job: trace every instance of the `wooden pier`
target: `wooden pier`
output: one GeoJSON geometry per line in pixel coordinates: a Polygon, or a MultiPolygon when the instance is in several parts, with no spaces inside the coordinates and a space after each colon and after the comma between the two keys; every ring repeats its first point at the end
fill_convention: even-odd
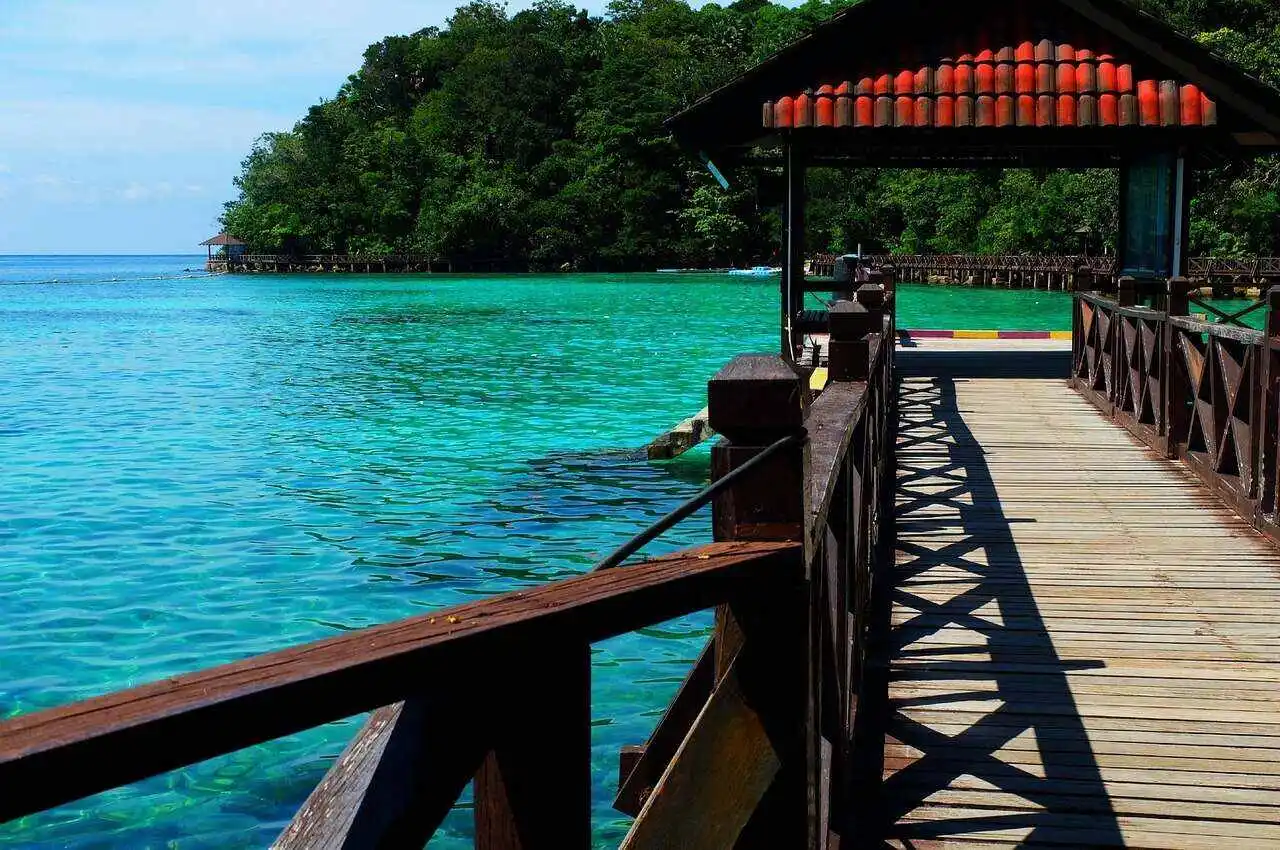
{"type": "Polygon", "coordinates": [[[973,343],[948,352],[914,350],[901,357],[896,558],[886,580],[891,601],[890,628],[873,661],[888,679],[880,828],[890,847],[936,847],[1056,845],[1203,848],[1280,844],[1280,624],[1265,612],[1280,599],[1280,550],[1197,482],[1191,470],[1144,446],[1105,418],[1060,378],[1069,368],[1068,350],[1004,353],[997,343],[973,343]]]}
{"type": "Polygon", "coordinates": [[[625,850],[829,850],[1017,845],[1249,848],[1280,845],[1280,627],[1270,613],[1280,597],[1280,292],[1233,314],[1196,300],[1195,261],[1185,257],[1193,168],[1280,150],[1280,95],[1120,0],[1002,0],[984,5],[865,0],[668,120],[683,148],[732,164],[769,145],[780,152],[784,262],[779,295],[779,354],[737,356],[708,382],[705,427],[721,436],[711,451],[711,486],[584,574],[0,722],[0,820],[12,820],[222,754],[364,712],[373,714],[278,838],[278,848],[415,848],[424,846],[470,785],[475,846],[484,850],[588,850],[592,845],[591,644],[697,611],[715,610],[714,632],[651,736],[620,751],[615,809],[632,817],[625,850]],[[1071,348],[1051,340],[899,339],[895,280],[910,277],[898,256],[856,290],[805,277],[806,172],[815,166],[1119,167],[1122,267],[1145,279],[1075,268],[1071,348]],[[710,544],[627,565],[648,541],[711,504],[710,544]],[[824,310],[806,310],[806,295],[828,289],[835,296],[824,310]],[[1253,309],[1266,310],[1262,331],[1239,326],[1253,309]],[[1220,321],[1191,317],[1193,302],[1220,321]]]}
{"type": "Polygon", "coordinates": [[[775,355],[737,357],[708,384],[708,425],[723,437],[713,449],[713,474],[730,484],[713,498],[713,543],[647,562],[600,571],[0,722],[0,819],[9,819],[366,710],[375,713],[279,838],[279,848],[421,846],[470,782],[474,788],[475,846],[482,848],[590,847],[590,644],[694,611],[716,607],[717,630],[649,740],[621,751],[617,809],[636,818],[623,847],[954,847],[1033,843],[1150,847],[1266,846],[1280,838],[1280,628],[1265,612],[1280,596],[1276,501],[1280,400],[1280,312],[1271,311],[1267,333],[1199,322],[1183,316],[1185,282],[1171,282],[1163,309],[1078,293],[1073,341],[918,339],[896,356],[893,296],[879,289],[831,310],[827,383],[775,355]]]}
{"type": "Polygon", "coordinates": [[[497,261],[473,263],[456,268],[452,261],[422,254],[370,255],[325,254],[244,254],[233,255],[212,255],[207,262],[207,271],[218,273],[250,274],[261,273],[347,273],[370,274],[408,273],[416,274],[461,271],[489,271],[506,270],[503,263],[497,261]]]}

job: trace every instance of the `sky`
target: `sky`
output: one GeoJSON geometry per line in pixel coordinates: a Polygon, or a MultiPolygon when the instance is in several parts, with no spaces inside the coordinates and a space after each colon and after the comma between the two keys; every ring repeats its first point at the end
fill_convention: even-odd
{"type": "MultiPolygon", "coordinates": [[[[0,0],[0,254],[83,253],[203,253],[197,244],[215,233],[222,204],[236,194],[232,181],[256,137],[265,132],[288,129],[315,102],[334,95],[347,76],[358,68],[365,47],[381,38],[444,23],[458,0],[0,0]]],[[[599,12],[603,2],[586,7],[599,12]]],[[[512,11],[529,4],[511,3],[512,11]]]]}

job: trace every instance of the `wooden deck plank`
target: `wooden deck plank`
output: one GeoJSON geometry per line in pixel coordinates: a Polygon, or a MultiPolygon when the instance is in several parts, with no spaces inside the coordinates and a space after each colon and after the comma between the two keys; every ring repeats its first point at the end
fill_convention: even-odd
{"type": "Polygon", "coordinates": [[[981,376],[981,356],[968,352],[963,370],[945,366],[944,355],[902,356],[897,508],[898,558],[886,576],[891,588],[889,639],[870,663],[888,674],[884,778],[880,803],[884,846],[922,848],[1034,845],[1210,848],[1280,845],[1280,620],[1280,552],[1217,500],[1181,466],[1155,456],[1056,379],[981,376]]]}

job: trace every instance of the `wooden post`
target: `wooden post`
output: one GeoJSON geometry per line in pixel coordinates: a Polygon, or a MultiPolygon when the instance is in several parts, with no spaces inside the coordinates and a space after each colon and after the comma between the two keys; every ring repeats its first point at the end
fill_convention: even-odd
{"type": "Polygon", "coordinates": [[[781,352],[788,360],[795,361],[802,339],[796,339],[792,329],[798,312],[803,308],[805,276],[804,268],[805,260],[805,186],[806,168],[802,153],[796,150],[795,143],[788,139],[784,147],[784,160],[783,253],[781,285],[781,352]]]}
{"type": "MultiPolygon", "coordinates": [[[[775,440],[802,432],[808,392],[804,373],[783,357],[763,355],[742,355],[729,362],[708,384],[709,426],[725,439],[712,448],[712,477],[717,480],[750,459],[775,440]]],[[[718,496],[713,504],[713,531],[716,540],[800,540],[803,518],[803,446],[797,445],[775,454],[760,470],[718,496]]]]}
{"type": "Polygon", "coordinates": [[[536,657],[519,659],[490,673],[505,678],[498,694],[507,696],[509,710],[501,715],[503,722],[494,724],[496,738],[475,779],[475,847],[479,850],[538,850],[550,847],[589,850],[591,842],[590,646],[567,644],[540,647],[536,657]]]}
{"type": "Polygon", "coordinates": [[[1273,339],[1280,338],[1280,286],[1272,286],[1266,294],[1267,303],[1265,325],[1268,337],[1273,339]]]}
{"type": "MultiPolygon", "coordinates": [[[[735,846],[743,848],[816,847],[816,775],[818,748],[814,722],[816,677],[810,606],[812,577],[791,599],[761,600],[716,611],[717,682],[731,674],[744,702],[758,715],[780,766],[766,793],[759,799],[735,846]]],[[[802,432],[808,397],[806,376],[783,358],[745,355],[734,359],[707,385],[711,427],[724,438],[712,451],[712,478],[721,478],[778,439],[802,432]]],[[[779,452],[753,475],[736,483],[713,502],[713,529],[716,540],[799,540],[804,536],[806,443],[779,452]]]]}
{"type": "Polygon", "coordinates": [[[854,300],[867,308],[869,312],[883,316],[884,308],[887,298],[887,294],[883,285],[872,284],[868,283],[859,287],[855,294],[854,300]]]}
{"type": "MultiPolygon", "coordinates": [[[[622,846],[623,850],[658,847],[701,848],[809,848],[817,850],[812,775],[816,757],[813,717],[809,595],[811,580],[782,587],[768,598],[744,599],[718,610],[714,648],[714,688],[670,764],[646,800],[622,846]]],[[[782,438],[802,435],[808,396],[806,376],[783,355],[737,357],[708,384],[709,422],[724,439],[712,450],[712,477],[721,478],[782,438]]],[[[799,442],[775,453],[713,501],[713,528],[716,540],[799,540],[803,533],[807,442],[799,442]]]]}
{"type": "Polygon", "coordinates": [[[1260,515],[1274,517],[1280,504],[1280,473],[1280,379],[1280,294],[1280,287],[1271,287],[1266,294],[1265,334],[1257,354],[1261,358],[1260,373],[1261,432],[1259,436],[1258,485],[1260,515]]]}
{"type": "Polygon", "coordinates": [[[1083,292],[1092,290],[1092,274],[1090,268],[1083,266],[1079,266],[1073,271],[1069,285],[1072,292],[1083,292]]]}
{"type": "Polygon", "coordinates": [[[1168,282],[1168,293],[1166,307],[1166,312],[1172,316],[1186,316],[1189,312],[1189,298],[1193,285],[1186,277],[1175,277],[1168,282]]]}
{"type": "Polygon", "coordinates": [[[1173,228],[1172,269],[1175,276],[1184,277],[1188,274],[1189,260],[1187,248],[1190,236],[1191,201],[1194,189],[1193,171],[1184,151],[1179,153],[1175,167],[1175,177],[1173,215],[1173,228]]]}
{"type": "MultiPolygon", "coordinates": [[[[1186,434],[1190,416],[1188,391],[1189,383],[1183,355],[1179,348],[1178,333],[1167,317],[1163,325],[1163,351],[1162,388],[1164,399],[1164,409],[1162,417],[1167,446],[1166,455],[1171,458],[1179,457],[1181,443],[1186,434]]],[[[1183,277],[1175,277],[1167,283],[1166,316],[1187,316],[1189,308],[1189,296],[1194,284],[1183,277]]]]}
{"type": "Polygon", "coordinates": [[[1137,301],[1137,295],[1136,280],[1131,276],[1126,275],[1119,278],[1117,301],[1119,306],[1126,307],[1136,306],[1137,301]]]}
{"type": "Polygon", "coordinates": [[[862,303],[842,301],[835,303],[830,312],[829,374],[832,381],[864,381],[868,379],[869,334],[879,332],[883,326],[882,313],[878,311],[873,313],[862,303]]]}

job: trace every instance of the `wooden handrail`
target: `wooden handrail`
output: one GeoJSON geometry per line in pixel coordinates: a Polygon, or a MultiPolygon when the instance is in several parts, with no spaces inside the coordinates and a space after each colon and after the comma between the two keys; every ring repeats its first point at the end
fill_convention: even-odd
{"type": "MultiPolygon", "coordinates": [[[[1183,278],[1161,285],[1157,309],[1121,305],[1120,301],[1092,293],[1077,293],[1073,315],[1072,385],[1106,415],[1167,457],[1180,461],[1239,514],[1274,539],[1280,540],[1280,494],[1277,490],[1277,467],[1280,460],[1280,435],[1275,424],[1280,418],[1280,290],[1273,287],[1266,300],[1265,331],[1236,326],[1227,321],[1210,322],[1186,315],[1194,285],[1183,278]]],[[[1121,297],[1134,298],[1134,282],[1121,279],[1121,297]]],[[[1234,317],[1215,310],[1226,320],[1234,317]]]]}
{"type": "Polygon", "coordinates": [[[754,594],[768,594],[801,578],[800,546],[790,543],[734,543],[709,545],[626,568],[577,577],[311,643],[9,720],[0,725],[0,819],[8,820],[211,757],[396,702],[421,691],[433,677],[465,676],[476,666],[517,648],[574,641],[586,644],[754,594]]]}
{"type": "MultiPolygon", "coordinates": [[[[1118,260],[1113,256],[1099,256],[1039,254],[1006,254],[1000,255],[966,254],[869,254],[863,257],[863,261],[873,266],[891,263],[910,273],[933,272],[940,273],[961,272],[1054,274],[1069,275],[1083,268],[1096,275],[1114,275],[1119,273],[1118,260]]],[[[1208,282],[1243,279],[1250,282],[1280,282],[1280,257],[1231,258],[1206,256],[1188,258],[1188,270],[1192,279],[1208,282]]],[[[835,255],[819,254],[810,262],[814,276],[830,275],[837,259],[835,255]]]]}

